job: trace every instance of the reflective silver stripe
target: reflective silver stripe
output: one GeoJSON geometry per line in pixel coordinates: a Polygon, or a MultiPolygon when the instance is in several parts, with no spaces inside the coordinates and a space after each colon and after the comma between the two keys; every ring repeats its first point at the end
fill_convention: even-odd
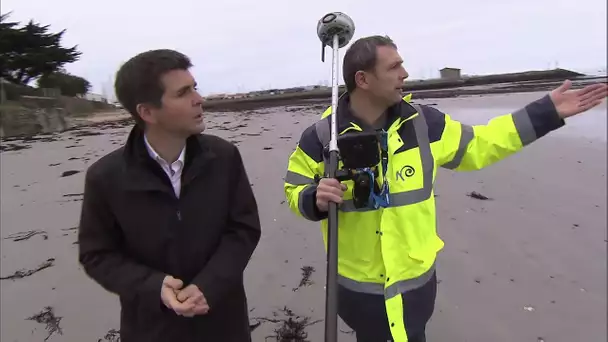
{"type": "Polygon", "coordinates": [[[385,297],[385,301],[398,295],[414,289],[419,288],[426,284],[430,280],[432,276],[435,271],[435,264],[433,264],[429,270],[418,277],[397,282],[387,287],[384,293],[385,297]]]}
{"type": "Polygon", "coordinates": [[[536,131],[535,131],[533,126],[529,115],[526,109],[522,108],[514,113],[512,115],[514,123],[520,137],[523,147],[531,143],[537,139],[536,131]]]}
{"type": "MultiPolygon", "coordinates": [[[[329,145],[331,138],[331,132],[330,121],[326,118],[320,120],[315,123],[315,128],[318,139],[323,147],[324,148],[329,145]]],[[[329,161],[327,160],[326,155],[323,150],[322,157],[323,155],[323,160],[326,165],[329,161]]]]}
{"type": "Polygon", "coordinates": [[[314,183],[314,179],[307,177],[297,173],[291,171],[287,171],[287,173],[285,177],[285,182],[294,185],[305,185],[309,184],[314,183]]]}
{"type": "Polygon", "coordinates": [[[315,128],[317,136],[323,147],[327,146],[329,144],[331,137],[331,129],[329,120],[326,118],[320,120],[315,123],[315,128]]]}
{"type": "Polygon", "coordinates": [[[343,276],[338,274],[337,282],[345,288],[352,291],[365,293],[369,294],[384,295],[384,284],[382,283],[359,282],[343,276]]]}
{"type": "MultiPolygon", "coordinates": [[[[432,186],[427,188],[426,184],[424,187],[419,189],[403,192],[397,193],[393,193],[389,194],[389,207],[396,207],[418,203],[423,201],[429,198],[431,193],[432,186]]],[[[376,210],[372,208],[355,208],[353,200],[345,200],[341,206],[340,205],[340,210],[344,212],[363,212],[372,210],[376,210]]],[[[425,179],[428,177],[432,179],[432,171],[430,175],[424,175],[425,179]]]]}
{"type": "Polygon", "coordinates": [[[384,295],[385,301],[397,295],[419,288],[426,284],[431,278],[435,270],[435,264],[433,264],[428,271],[417,277],[396,282],[385,289],[383,283],[363,282],[357,281],[338,274],[338,284],[349,290],[369,294],[384,295]]]}
{"type": "MultiPolygon", "coordinates": [[[[418,203],[430,198],[433,186],[433,179],[434,161],[431,150],[428,134],[428,127],[425,119],[423,115],[419,115],[412,119],[417,138],[423,171],[423,187],[419,189],[403,192],[389,194],[389,207],[396,207],[418,203]]],[[[344,212],[363,212],[373,210],[372,208],[355,208],[353,200],[345,200],[339,209],[344,212]]]]}
{"type": "Polygon", "coordinates": [[[474,132],[472,127],[461,123],[461,135],[458,148],[452,160],[442,165],[443,168],[450,169],[456,169],[461,163],[467,149],[469,142],[474,138],[474,132]]]}
{"type": "Polygon", "coordinates": [[[309,217],[303,207],[304,203],[304,202],[302,198],[305,191],[310,188],[316,186],[316,184],[312,184],[307,186],[299,192],[298,197],[298,207],[299,211],[302,215],[304,217],[309,220],[315,220],[315,218],[309,217]]]}
{"type": "MultiPolygon", "coordinates": [[[[339,210],[343,212],[363,212],[375,210],[377,209],[375,209],[367,207],[361,208],[355,208],[354,203],[355,202],[351,199],[348,200],[344,200],[342,204],[339,206],[339,210]]],[[[389,196],[390,198],[390,193],[389,196]]]]}
{"type": "MultiPolygon", "coordinates": [[[[400,205],[398,200],[395,206],[416,203],[427,199],[431,196],[433,185],[433,173],[435,164],[431,149],[428,132],[428,127],[425,119],[423,115],[420,115],[413,119],[414,127],[419,145],[419,149],[423,171],[423,189],[410,191],[412,193],[411,199],[400,205]],[[422,196],[416,194],[417,191],[423,192],[422,196]]],[[[404,199],[400,200],[404,202],[404,199]]]]}

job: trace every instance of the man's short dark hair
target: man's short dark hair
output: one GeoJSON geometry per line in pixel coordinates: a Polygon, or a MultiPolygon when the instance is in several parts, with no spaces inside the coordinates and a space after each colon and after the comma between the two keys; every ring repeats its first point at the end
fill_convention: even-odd
{"type": "Polygon", "coordinates": [[[141,53],[133,57],[121,66],[117,72],[115,82],[115,92],[118,100],[122,105],[134,118],[139,125],[143,123],[137,112],[137,104],[148,103],[157,107],[161,107],[161,99],[164,92],[164,88],[160,78],[166,73],[173,70],[188,70],[192,65],[190,59],[185,55],[177,51],[166,49],[161,49],[157,50],[152,50],[141,53]]]}
{"type": "Polygon", "coordinates": [[[387,36],[380,36],[376,35],[357,39],[348,49],[345,54],[343,62],[343,76],[347,91],[350,93],[356,88],[355,75],[358,71],[370,71],[375,67],[377,60],[377,48],[381,46],[389,46],[396,49],[397,47],[395,43],[387,36]]]}

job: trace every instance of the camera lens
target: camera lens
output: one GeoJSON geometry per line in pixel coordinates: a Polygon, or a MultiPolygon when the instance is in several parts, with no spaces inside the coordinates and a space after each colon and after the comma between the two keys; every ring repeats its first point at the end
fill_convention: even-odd
{"type": "Polygon", "coordinates": [[[371,179],[369,174],[365,173],[358,173],[353,176],[354,186],[352,191],[353,197],[353,201],[356,208],[362,208],[367,207],[371,190],[371,179]]]}

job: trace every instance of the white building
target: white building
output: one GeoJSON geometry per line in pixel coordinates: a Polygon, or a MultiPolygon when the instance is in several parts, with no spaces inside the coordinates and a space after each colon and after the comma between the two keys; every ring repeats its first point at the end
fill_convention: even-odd
{"type": "Polygon", "coordinates": [[[91,101],[106,102],[107,102],[107,97],[106,99],[103,95],[92,93],[88,93],[81,96],[80,97],[91,101]]]}

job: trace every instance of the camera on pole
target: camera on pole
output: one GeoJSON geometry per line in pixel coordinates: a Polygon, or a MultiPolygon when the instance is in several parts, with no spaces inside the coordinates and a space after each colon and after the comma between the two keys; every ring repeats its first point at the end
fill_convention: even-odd
{"type": "MultiPolygon", "coordinates": [[[[331,125],[331,138],[329,144],[329,157],[326,163],[327,177],[335,178],[338,165],[337,124],[338,88],[338,50],[348,44],[353,37],[355,28],[353,20],[345,14],[340,12],[327,13],[320,19],[317,26],[317,33],[322,45],[322,61],[324,61],[324,50],[326,45],[332,46],[332,102],[331,125]]],[[[325,334],[325,342],[337,342],[337,308],[338,300],[337,295],[338,233],[338,215],[336,203],[329,203],[328,220],[328,239],[326,289],[325,334]]]]}

